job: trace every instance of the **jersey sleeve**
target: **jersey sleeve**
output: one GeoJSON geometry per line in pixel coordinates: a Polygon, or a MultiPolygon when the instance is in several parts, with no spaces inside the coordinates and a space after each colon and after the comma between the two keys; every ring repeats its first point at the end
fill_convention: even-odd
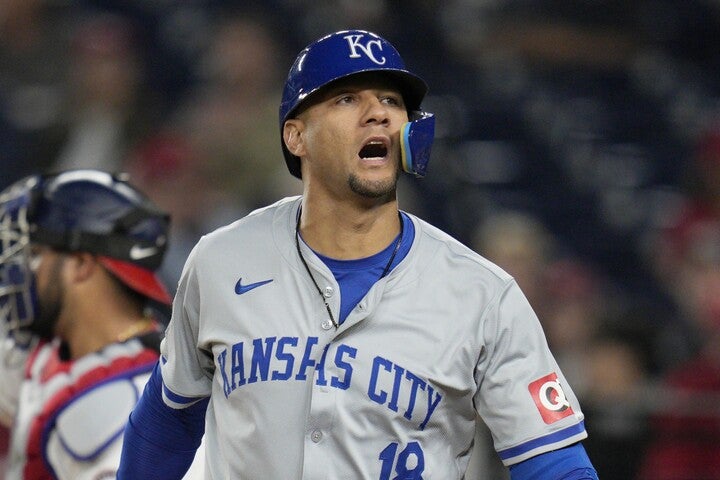
{"type": "Polygon", "coordinates": [[[581,443],[576,443],[570,446],[538,455],[510,467],[511,480],[561,479],[566,480],[598,480],[598,475],[581,443]]]}
{"type": "Polygon", "coordinates": [[[197,402],[188,408],[176,409],[165,404],[162,396],[163,382],[159,366],[156,365],[139,401],[130,416],[125,430],[119,469],[117,473],[117,480],[132,480],[140,478],[149,478],[164,480],[190,479],[199,474],[204,457],[204,446],[198,456],[198,450],[203,440],[205,412],[209,398],[197,402]]]}
{"type": "Polygon", "coordinates": [[[515,281],[510,279],[485,313],[482,333],[485,350],[477,366],[476,377],[479,387],[475,397],[475,404],[478,412],[492,432],[495,448],[506,467],[543,453],[570,445],[587,437],[583,422],[584,418],[576,397],[557,364],[549,348],[540,322],[526,298],[515,281]]]}
{"type": "Polygon", "coordinates": [[[211,394],[212,374],[214,367],[211,356],[197,348],[198,341],[201,300],[198,261],[198,249],[201,242],[192,250],[184,267],[173,304],[171,319],[166,330],[165,336],[161,344],[161,366],[163,382],[163,398],[166,404],[174,408],[184,408],[211,394]]]}

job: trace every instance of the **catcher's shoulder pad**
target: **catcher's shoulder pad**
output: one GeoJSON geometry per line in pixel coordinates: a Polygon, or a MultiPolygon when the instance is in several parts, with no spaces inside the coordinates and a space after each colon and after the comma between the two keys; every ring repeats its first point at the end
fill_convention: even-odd
{"type": "Polygon", "coordinates": [[[59,436],[62,446],[75,458],[79,460],[90,460],[98,455],[118,438],[122,436],[127,420],[139,397],[139,390],[131,378],[120,378],[115,380],[102,384],[83,393],[71,401],[58,415],[55,427],[55,433],[59,436]]]}

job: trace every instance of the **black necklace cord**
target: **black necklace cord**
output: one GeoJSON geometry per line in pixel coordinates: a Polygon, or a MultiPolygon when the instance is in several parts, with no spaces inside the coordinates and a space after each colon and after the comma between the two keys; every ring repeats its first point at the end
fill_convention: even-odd
{"type": "MultiPolygon", "coordinates": [[[[335,328],[339,328],[339,324],[335,319],[330,306],[317,282],[311,272],[307,263],[302,254],[299,241],[300,235],[299,231],[301,215],[301,209],[298,210],[295,232],[295,242],[297,251],[300,259],[306,271],[311,279],[325,306],[331,322],[335,328]]],[[[395,243],[394,249],[392,254],[381,275],[378,280],[383,278],[389,273],[392,263],[398,252],[402,241],[404,230],[404,223],[400,212],[397,213],[400,221],[400,232],[395,243]]]]}
{"type": "Polygon", "coordinates": [[[298,254],[300,259],[312,281],[320,296],[327,310],[330,320],[336,329],[340,326],[335,319],[331,309],[328,302],[325,297],[323,293],[311,272],[308,265],[301,252],[299,241],[299,230],[300,216],[298,213],[298,220],[296,228],[295,237],[295,241],[298,254]]]}

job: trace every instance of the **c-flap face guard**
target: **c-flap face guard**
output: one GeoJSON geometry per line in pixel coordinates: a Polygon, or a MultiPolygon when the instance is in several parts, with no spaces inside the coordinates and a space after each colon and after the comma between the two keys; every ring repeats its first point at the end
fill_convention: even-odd
{"type": "Polygon", "coordinates": [[[413,120],[404,124],[400,132],[401,138],[401,161],[403,170],[417,177],[425,177],[427,170],[427,166],[430,159],[431,149],[434,138],[435,116],[431,113],[418,111],[413,113],[413,120]]]}

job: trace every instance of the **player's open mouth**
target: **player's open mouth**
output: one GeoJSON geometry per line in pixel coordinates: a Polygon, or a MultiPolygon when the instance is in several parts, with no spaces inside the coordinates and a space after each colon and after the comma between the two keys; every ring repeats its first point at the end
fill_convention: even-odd
{"type": "Polygon", "coordinates": [[[371,140],[362,147],[359,153],[359,157],[364,160],[379,160],[383,159],[387,156],[388,150],[388,146],[385,141],[377,140],[371,140]]]}

